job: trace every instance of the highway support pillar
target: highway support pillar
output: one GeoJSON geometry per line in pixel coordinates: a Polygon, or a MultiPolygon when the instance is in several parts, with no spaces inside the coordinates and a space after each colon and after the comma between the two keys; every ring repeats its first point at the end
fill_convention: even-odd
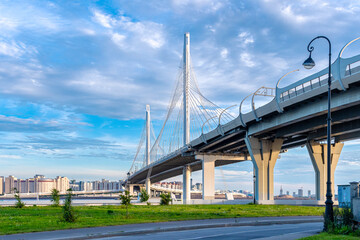
{"type": "Polygon", "coordinates": [[[183,204],[186,204],[190,202],[191,196],[190,190],[191,190],[190,182],[191,174],[191,169],[189,165],[185,165],[183,168],[183,204]]]}
{"type": "MultiPolygon", "coordinates": [[[[314,168],[315,174],[316,199],[322,201],[326,201],[326,193],[327,171],[327,144],[321,144],[314,141],[309,141],[306,145],[308,151],[314,168]]],[[[335,194],[334,188],[335,190],[334,174],[344,143],[336,143],[331,145],[331,177],[332,189],[333,201],[335,194]]]]}
{"type": "Polygon", "coordinates": [[[216,156],[207,155],[203,155],[202,158],[202,196],[203,200],[211,200],[215,199],[215,166],[216,156]]]}
{"type": "Polygon", "coordinates": [[[196,154],[195,158],[198,160],[201,160],[202,164],[202,199],[205,200],[211,200],[215,199],[215,166],[216,166],[215,162],[218,161],[234,161],[232,162],[244,161],[246,160],[244,156],[228,155],[214,154],[216,155],[208,154],[196,154]]]}
{"type": "Polygon", "coordinates": [[[250,156],[254,166],[255,174],[255,201],[268,200],[274,200],[274,181],[273,176],[275,164],[279,155],[283,141],[283,139],[265,140],[260,139],[252,137],[246,137],[245,140],[250,156]]]}
{"type": "Polygon", "coordinates": [[[150,198],[151,198],[151,182],[149,177],[148,176],[145,180],[145,189],[150,198]]]}

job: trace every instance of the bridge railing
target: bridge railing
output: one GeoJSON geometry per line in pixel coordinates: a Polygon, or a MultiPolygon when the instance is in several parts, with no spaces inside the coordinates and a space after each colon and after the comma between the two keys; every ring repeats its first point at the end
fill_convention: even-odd
{"type": "MultiPolygon", "coordinates": [[[[326,68],[318,72],[298,81],[287,86],[282,88],[276,87],[276,100],[278,104],[284,102],[297,96],[313,90],[322,86],[327,85],[328,73],[328,68],[326,68]]],[[[360,54],[349,58],[342,58],[342,55],[345,49],[352,43],[360,39],[360,37],[350,42],[343,47],[334,63],[332,63],[331,80],[333,82],[338,81],[341,89],[345,90],[347,86],[344,86],[343,79],[356,73],[360,72],[360,54]]]]}

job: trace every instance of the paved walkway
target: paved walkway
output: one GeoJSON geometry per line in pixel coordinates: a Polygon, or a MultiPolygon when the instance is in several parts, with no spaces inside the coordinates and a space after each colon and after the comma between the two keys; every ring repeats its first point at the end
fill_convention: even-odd
{"type": "Polygon", "coordinates": [[[92,239],[96,239],[123,236],[129,236],[165,232],[171,232],[183,230],[205,229],[226,227],[249,226],[261,226],[277,224],[296,224],[303,223],[322,222],[323,218],[319,216],[300,216],[296,217],[271,217],[249,218],[237,218],[215,219],[199,220],[181,221],[156,223],[136,224],[113,226],[88,228],[74,229],[53,231],[8,235],[0,236],[0,240],[27,240],[31,239],[42,240],[59,240],[63,239],[69,240],[92,239]]]}

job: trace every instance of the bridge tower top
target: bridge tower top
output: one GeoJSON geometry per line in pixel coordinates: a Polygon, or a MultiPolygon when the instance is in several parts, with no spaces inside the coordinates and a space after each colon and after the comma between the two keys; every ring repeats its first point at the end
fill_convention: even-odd
{"type": "Polygon", "coordinates": [[[150,109],[150,105],[146,105],[146,154],[146,165],[149,165],[150,163],[150,153],[151,149],[150,140],[150,109]]]}
{"type": "Polygon", "coordinates": [[[190,32],[189,34],[188,32],[184,34],[184,42],[183,63],[183,105],[184,127],[184,145],[186,145],[190,143],[190,115],[189,94],[190,88],[189,90],[190,74],[190,32]]]}

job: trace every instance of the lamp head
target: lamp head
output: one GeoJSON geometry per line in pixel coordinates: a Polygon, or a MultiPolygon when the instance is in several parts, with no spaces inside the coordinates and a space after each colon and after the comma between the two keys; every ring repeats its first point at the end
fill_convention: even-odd
{"type": "Polygon", "coordinates": [[[310,55],[304,62],[303,65],[305,69],[311,69],[315,66],[315,62],[314,61],[311,57],[311,52],[310,55]]]}

